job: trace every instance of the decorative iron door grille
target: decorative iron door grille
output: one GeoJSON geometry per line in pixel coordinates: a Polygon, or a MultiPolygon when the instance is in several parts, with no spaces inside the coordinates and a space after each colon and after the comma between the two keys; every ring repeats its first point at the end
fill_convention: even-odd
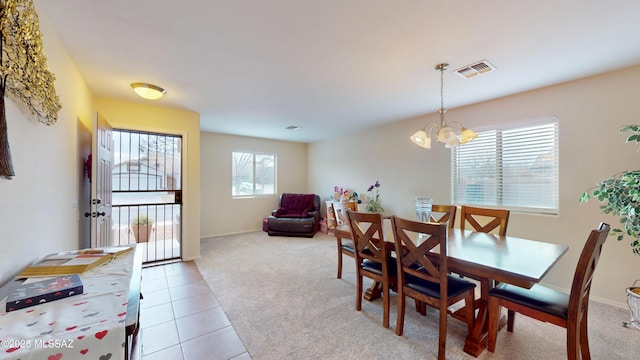
{"type": "Polygon", "coordinates": [[[114,129],[114,164],[112,172],[113,202],[112,214],[113,228],[113,239],[115,246],[137,243],[142,249],[146,263],[176,259],[181,258],[182,160],[182,136],[114,129]]]}

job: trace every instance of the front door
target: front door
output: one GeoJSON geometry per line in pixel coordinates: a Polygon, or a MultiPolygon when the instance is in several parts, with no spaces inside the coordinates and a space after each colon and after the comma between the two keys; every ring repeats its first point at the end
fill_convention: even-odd
{"type": "Polygon", "coordinates": [[[111,236],[112,202],[112,176],[111,176],[113,164],[113,142],[112,127],[99,113],[94,114],[93,129],[92,147],[91,186],[91,210],[90,214],[91,222],[91,247],[112,246],[111,236]]]}

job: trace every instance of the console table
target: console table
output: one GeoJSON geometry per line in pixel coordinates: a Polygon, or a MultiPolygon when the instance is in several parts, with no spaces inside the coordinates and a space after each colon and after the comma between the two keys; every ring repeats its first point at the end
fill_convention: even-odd
{"type": "Polygon", "coordinates": [[[89,358],[128,359],[141,348],[137,345],[142,256],[142,252],[137,248],[135,252],[121,255],[111,261],[80,275],[84,288],[84,294],[5,313],[5,307],[7,293],[12,283],[23,280],[15,280],[0,288],[0,359],[74,359],[89,358]]]}

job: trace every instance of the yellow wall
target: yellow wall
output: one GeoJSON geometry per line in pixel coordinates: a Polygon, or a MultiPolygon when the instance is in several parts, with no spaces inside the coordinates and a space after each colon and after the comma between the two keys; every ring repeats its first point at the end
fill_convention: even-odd
{"type": "Polygon", "coordinates": [[[200,126],[199,114],[191,111],[157,106],[158,102],[149,102],[149,105],[109,99],[96,99],[97,111],[104,116],[114,128],[146,131],[178,135],[182,135],[183,145],[183,203],[182,218],[183,244],[182,255],[184,260],[199,258],[200,250],[200,126]]]}
{"type": "Polygon", "coordinates": [[[89,204],[89,182],[84,172],[84,161],[90,152],[93,115],[98,110],[117,127],[170,133],[183,135],[185,150],[183,228],[183,259],[199,258],[200,222],[200,146],[199,115],[189,111],[158,107],[156,102],[150,105],[136,104],[104,99],[94,99],[84,80],[45,17],[40,16],[41,31],[49,68],[56,75],[55,87],[62,106],[57,123],[49,127],[37,122],[9,99],[5,99],[9,137],[16,176],[11,180],[0,179],[0,228],[2,232],[2,250],[0,254],[0,284],[4,283],[30,262],[50,253],[84,247],[89,245],[89,220],[83,216],[89,204]]]}
{"type": "Polygon", "coordinates": [[[53,126],[45,126],[24,112],[9,98],[5,98],[9,139],[16,176],[11,180],[0,179],[0,240],[2,248],[0,252],[0,284],[5,282],[30,262],[47,254],[67,249],[76,249],[84,243],[81,233],[83,221],[80,215],[81,201],[80,194],[88,188],[82,165],[85,154],[81,150],[87,143],[86,125],[91,122],[92,96],[79,72],[46,19],[41,17],[40,22],[44,45],[49,67],[56,77],[55,88],[63,106],[58,115],[58,120],[53,126]]]}

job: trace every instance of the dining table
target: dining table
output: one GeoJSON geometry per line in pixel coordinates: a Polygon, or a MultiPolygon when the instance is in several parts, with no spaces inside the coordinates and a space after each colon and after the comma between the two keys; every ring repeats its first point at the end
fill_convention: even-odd
{"type": "MultiPolygon", "coordinates": [[[[448,230],[447,247],[448,271],[478,281],[480,285],[480,293],[474,304],[477,311],[472,331],[466,337],[464,347],[465,352],[475,357],[479,356],[486,347],[488,332],[488,299],[491,288],[498,282],[503,282],[530,289],[534,284],[539,283],[550,270],[568,250],[567,246],[543,241],[527,239],[513,236],[505,236],[489,233],[475,232],[454,228],[448,230]]],[[[364,298],[371,301],[381,296],[381,284],[374,282],[366,291],[364,298]]],[[[351,229],[348,224],[338,226],[334,230],[334,235],[339,239],[352,239],[351,229]]],[[[394,250],[393,235],[389,227],[385,226],[385,240],[389,245],[389,249],[394,250]]],[[[462,308],[451,315],[457,318],[462,316],[462,308]]],[[[501,322],[501,327],[507,321],[503,318],[501,322]]]]}

